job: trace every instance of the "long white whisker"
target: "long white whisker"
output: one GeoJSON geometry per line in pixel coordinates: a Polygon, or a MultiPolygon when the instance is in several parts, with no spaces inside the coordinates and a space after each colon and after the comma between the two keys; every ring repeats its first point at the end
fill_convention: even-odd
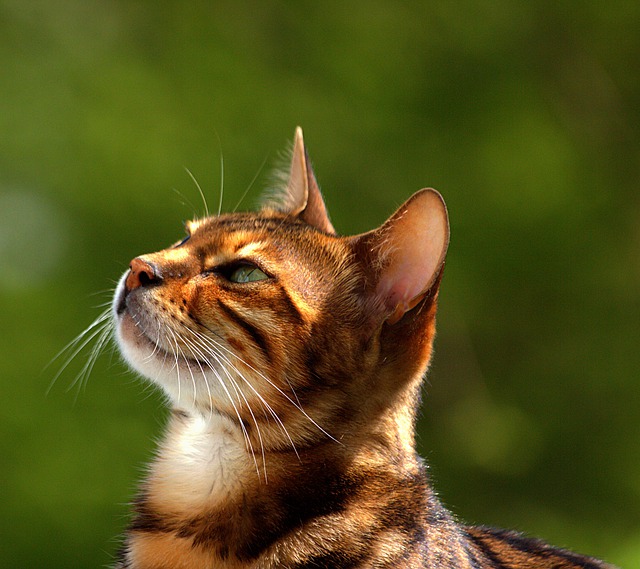
{"type": "Polygon", "coordinates": [[[221,214],[223,202],[224,190],[224,157],[222,148],[222,144],[218,132],[214,128],[214,132],[217,139],[220,153],[220,195],[217,215],[219,216],[221,214]]]}
{"type": "MultiPolygon", "coordinates": [[[[47,368],[64,354],[70,352],[61,366],[51,381],[46,391],[47,396],[56,382],[61,375],[80,352],[97,337],[105,335],[105,331],[110,330],[112,325],[110,321],[110,310],[105,310],[81,333],[58,352],[46,366],[47,368]]],[[[81,371],[73,381],[72,386],[76,384],[83,371],[81,371]]],[[[104,341],[99,344],[102,346],[104,341]]]]}
{"type": "MultiPolygon", "coordinates": [[[[218,356],[215,352],[203,351],[207,348],[200,343],[202,339],[192,329],[186,328],[184,329],[195,336],[195,342],[183,337],[183,341],[188,344],[191,351],[203,374],[205,373],[201,366],[203,362],[211,369],[219,383],[225,391],[232,405],[241,424],[244,425],[240,415],[236,407],[232,396],[219,372],[211,362],[209,358],[211,357],[218,363],[218,356]]],[[[240,397],[245,397],[235,384],[233,386],[235,393],[240,397]]],[[[227,377],[232,380],[224,366],[221,366],[227,377]]],[[[212,393],[209,391],[210,400],[212,400],[212,393]]],[[[246,441],[250,444],[250,439],[246,441]]]]}
{"type": "MultiPolygon", "coordinates": [[[[200,342],[205,341],[216,354],[217,358],[221,358],[240,377],[256,396],[266,410],[274,419],[281,428],[288,439],[296,455],[299,457],[296,447],[285,425],[271,406],[237,367],[229,358],[220,352],[220,347],[212,340],[200,334],[200,342]]],[[[227,370],[226,366],[222,366],[230,380],[235,382],[227,370]]],[[[252,417],[253,413],[247,401],[252,417]]],[[[258,426],[254,416],[254,420],[257,428],[258,426]]],[[[272,386],[274,383],[270,382],[272,386]]],[[[192,330],[191,332],[195,334],[192,330]]],[[[236,356],[241,361],[241,359],[236,356]]]]}
{"type": "MultiPolygon", "coordinates": [[[[324,434],[338,444],[343,444],[329,433],[311,417],[307,413],[302,406],[266,376],[228,348],[223,344],[207,336],[207,340],[213,345],[240,361],[244,365],[257,374],[284,397],[297,409],[317,428],[324,434]]],[[[215,335],[215,332],[206,326],[202,325],[212,334],[215,335]]]]}
{"type": "MultiPolygon", "coordinates": [[[[187,357],[182,349],[179,344],[178,339],[175,333],[171,328],[167,328],[168,331],[172,338],[173,344],[175,345],[176,365],[176,369],[179,370],[179,358],[181,357],[183,361],[187,362],[187,357]]],[[[196,408],[197,396],[197,385],[191,366],[187,365],[191,379],[193,390],[192,405],[196,408]]]]}
{"type": "MultiPolygon", "coordinates": [[[[265,447],[261,429],[253,410],[244,392],[235,380],[225,365],[224,366],[220,360],[221,356],[213,350],[210,352],[217,362],[221,364],[221,367],[226,377],[233,387],[234,391],[242,398],[249,412],[256,429],[262,460],[265,479],[266,484],[268,480],[266,464],[265,447]]],[[[199,341],[206,340],[203,336],[199,341]]],[[[242,377],[242,376],[236,369],[235,371],[242,377]]],[[[225,382],[220,377],[220,381],[225,382]]]]}
{"type": "MultiPolygon", "coordinates": [[[[247,408],[255,426],[262,460],[265,483],[268,483],[267,467],[266,462],[265,445],[259,423],[249,402],[246,396],[241,388],[225,367],[223,365],[223,369],[227,378],[231,383],[235,392],[242,398],[247,408]]],[[[249,442],[253,454],[253,446],[250,440],[249,442]]],[[[257,467],[257,461],[254,454],[254,462],[256,462],[256,469],[257,467]]],[[[246,432],[246,427],[243,428],[246,432]]]]}
{"type": "MultiPolygon", "coordinates": [[[[183,337],[181,338],[187,345],[190,351],[195,358],[195,360],[200,370],[202,377],[204,383],[207,391],[207,398],[209,410],[209,420],[213,416],[213,398],[209,382],[204,369],[201,362],[202,357],[201,359],[198,355],[199,351],[196,345],[187,338],[183,337]],[[194,353],[195,349],[198,353],[194,353]]],[[[213,369],[213,368],[207,361],[207,366],[213,369]]]]}
{"type": "MultiPolygon", "coordinates": [[[[164,342],[166,345],[170,344],[166,335],[162,330],[161,322],[158,319],[157,324],[157,335],[155,340],[153,340],[154,347],[151,353],[144,357],[145,361],[150,361],[157,352],[162,352],[163,356],[162,361],[154,379],[154,383],[160,383],[159,379],[163,372],[167,363],[167,360],[169,356],[169,350],[165,349],[161,346],[161,339],[164,338],[164,342]]],[[[181,384],[179,376],[179,372],[177,372],[178,400],[180,397],[181,384]]],[[[176,366],[175,361],[173,365],[169,371],[170,373],[176,366]]],[[[150,339],[147,335],[148,340],[150,339]]]]}
{"type": "MultiPolygon", "coordinates": [[[[157,339],[152,343],[154,343],[154,347],[151,353],[146,356],[144,358],[147,362],[152,360],[157,352],[161,349],[157,339]]],[[[160,338],[161,332],[162,332],[161,328],[161,324],[159,320],[157,322],[157,333],[156,338],[160,338]]],[[[165,353],[166,355],[166,350],[165,353]]]]}
{"type": "Polygon", "coordinates": [[[48,366],[58,359],[66,352],[73,347],[79,342],[97,326],[103,323],[106,319],[110,317],[110,310],[104,310],[90,325],[62,348],[51,360],[47,365],[48,366]]]}
{"type": "Polygon", "coordinates": [[[79,373],[68,389],[69,391],[77,382],[79,388],[76,394],[76,401],[80,392],[84,387],[104,346],[108,342],[111,337],[112,327],[112,322],[110,321],[103,324],[96,343],[92,349],[90,355],[79,373]]]}
{"type": "Polygon", "coordinates": [[[163,343],[168,346],[172,344],[171,339],[162,329],[158,320],[158,337],[154,344],[154,348],[152,354],[159,350],[164,351],[164,357],[161,366],[156,375],[155,381],[158,382],[161,375],[170,352],[173,357],[172,368],[168,371],[171,372],[175,369],[176,373],[176,379],[178,390],[178,400],[180,400],[181,390],[182,385],[180,375],[180,369],[178,355],[175,349],[172,347],[166,349],[161,346],[162,336],[164,339],[163,343]]]}
{"type": "MultiPolygon", "coordinates": [[[[247,448],[250,451],[258,476],[260,475],[255,453],[249,435],[231,394],[225,382],[217,370],[209,360],[210,355],[218,362],[217,354],[213,353],[207,353],[203,352],[204,346],[200,345],[196,342],[201,340],[195,332],[188,328],[184,329],[195,336],[196,340],[192,341],[186,338],[183,339],[194,356],[202,373],[206,385],[208,390],[209,400],[212,401],[212,395],[209,389],[208,382],[201,361],[209,367],[224,390],[234,410],[239,422],[247,448]]],[[[257,422],[246,398],[230,376],[226,373],[231,382],[236,394],[243,398],[255,423],[261,448],[266,482],[266,463],[264,453],[264,447],[258,423],[257,422]]],[[[210,410],[214,408],[211,405],[210,410]]]]}

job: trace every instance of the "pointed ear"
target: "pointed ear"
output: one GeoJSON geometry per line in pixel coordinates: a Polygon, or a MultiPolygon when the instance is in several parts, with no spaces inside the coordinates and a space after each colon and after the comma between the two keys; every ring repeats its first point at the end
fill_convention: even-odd
{"type": "Polygon", "coordinates": [[[369,263],[375,274],[374,305],[382,310],[384,318],[388,324],[394,324],[419,303],[437,285],[444,263],[449,241],[449,222],[445,202],[439,193],[432,189],[423,189],[415,194],[384,224],[380,228],[360,237],[366,245],[368,251],[369,263]]]}
{"type": "Polygon", "coordinates": [[[335,230],[330,222],[327,211],[304,145],[302,129],[297,127],[295,133],[294,145],[289,177],[286,189],[286,198],[287,208],[291,214],[296,215],[309,224],[326,233],[335,234],[335,230]]]}

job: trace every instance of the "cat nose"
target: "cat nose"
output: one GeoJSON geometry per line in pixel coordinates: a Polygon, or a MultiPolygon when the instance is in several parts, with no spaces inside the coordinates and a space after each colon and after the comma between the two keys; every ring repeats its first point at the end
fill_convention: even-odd
{"type": "Polygon", "coordinates": [[[125,281],[126,290],[130,291],[140,287],[144,287],[160,283],[162,279],[161,279],[158,268],[153,264],[139,257],[132,260],[130,264],[130,269],[125,281]]]}

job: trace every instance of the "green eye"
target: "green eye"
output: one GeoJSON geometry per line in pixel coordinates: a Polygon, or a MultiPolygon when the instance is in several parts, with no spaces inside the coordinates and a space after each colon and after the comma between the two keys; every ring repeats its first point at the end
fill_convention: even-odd
{"type": "Polygon", "coordinates": [[[266,274],[254,265],[242,264],[231,271],[228,278],[231,282],[240,283],[244,283],[265,280],[269,278],[266,274]]]}

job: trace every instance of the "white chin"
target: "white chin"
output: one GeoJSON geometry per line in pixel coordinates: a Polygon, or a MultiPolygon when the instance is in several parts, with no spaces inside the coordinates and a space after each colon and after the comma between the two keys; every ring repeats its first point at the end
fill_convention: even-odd
{"type": "Polygon", "coordinates": [[[212,405],[213,388],[211,379],[207,378],[201,366],[196,362],[190,362],[167,352],[157,346],[142,332],[127,311],[116,316],[115,336],[123,357],[130,367],[146,378],[159,385],[169,397],[173,405],[188,409],[203,409],[210,410],[212,405]]]}

